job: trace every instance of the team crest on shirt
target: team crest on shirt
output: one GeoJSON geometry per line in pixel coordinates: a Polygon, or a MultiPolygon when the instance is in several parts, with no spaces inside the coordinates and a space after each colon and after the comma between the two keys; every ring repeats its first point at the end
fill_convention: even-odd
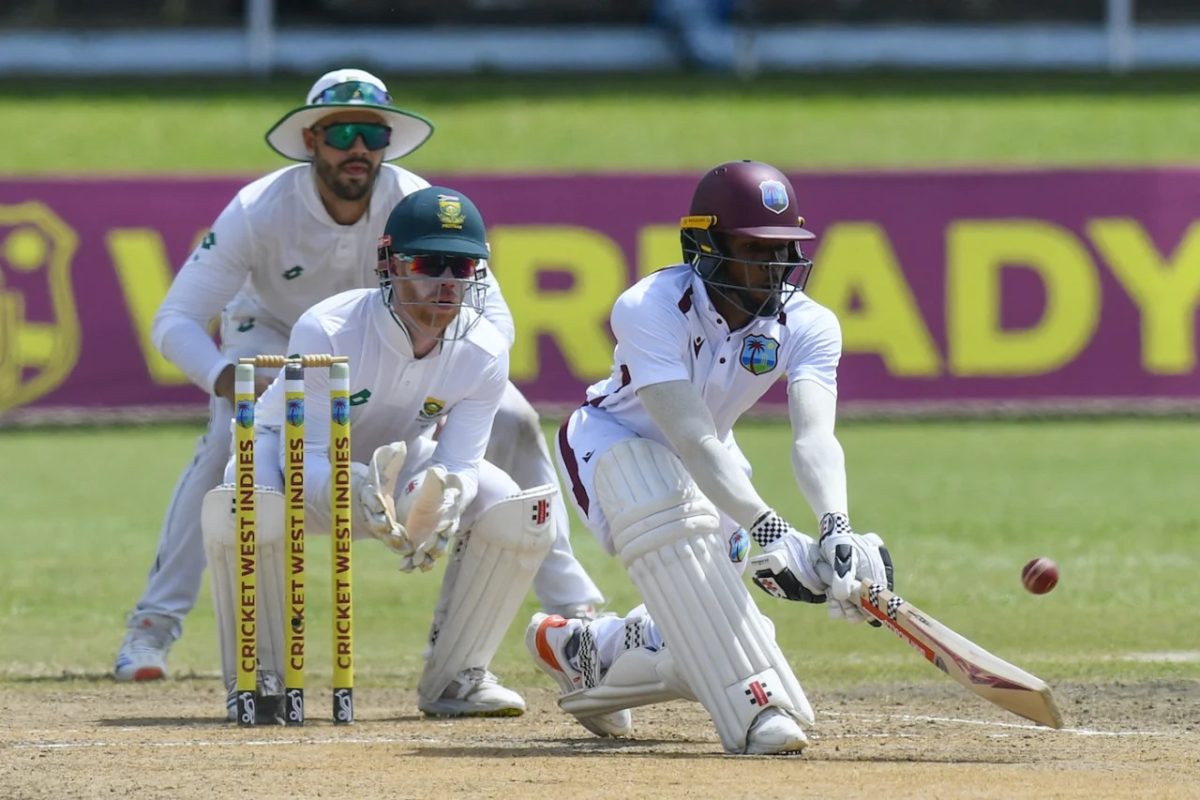
{"type": "Polygon", "coordinates": [[[779,342],[773,338],[760,335],[749,335],[744,338],[740,358],[740,365],[755,375],[761,375],[769,372],[775,368],[777,364],[779,342]]]}
{"type": "Polygon", "coordinates": [[[438,218],[444,228],[461,229],[465,222],[465,217],[463,212],[461,200],[458,196],[448,195],[438,195],[438,218]]]}
{"type": "Polygon", "coordinates": [[[431,420],[443,414],[445,410],[445,401],[439,399],[431,396],[426,396],[418,416],[423,420],[431,420]]]}
{"type": "Polygon", "coordinates": [[[777,180],[764,180],[759,185],[764,207],[776,214],[782,214],[789,206],[789,200],[786,188],[783,183],[777,180]]]}

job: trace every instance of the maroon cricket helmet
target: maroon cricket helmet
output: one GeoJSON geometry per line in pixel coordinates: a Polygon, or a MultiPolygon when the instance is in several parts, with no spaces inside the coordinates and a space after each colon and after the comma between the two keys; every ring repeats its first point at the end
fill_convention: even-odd
{"type": "Polygon", "coordinates": [[[804,218],[800,216],[795,192],[789,179],[776,168],[761,162],[745,160],[724,163],[709,170],[700,181],[694,192],[688,216],[683,219],[683,228],[701,228],[717,232],[764,239],[797,241],[814,239],[815,235],[804,227],[804,218]],[[703,217],[712,218],[706,222],[703,217]]]}
{"type": "Polygon", "coordinates": [[[744,160],[724,163],[709,170],[696,186],[688,215],[681,219],[681,242],[684,260],[709,287],[723,295],[751,314],[762,317],[774,316],[792,293],[806,285],[813,264],[801,251],[800,242],[816,239],[815,234],[804,227],[804,218],[800,216],[794,188],[788,178],[773,166],[757,161],[744,160]],[[725,236],[740,236],[788,244],[775,261],[743,262],[771,270],[775,290],[772,297],[764,301],[753,300],[746,288],[729,275],[729,265],[737,261],[730,256],[724,240],[725,236]]]}

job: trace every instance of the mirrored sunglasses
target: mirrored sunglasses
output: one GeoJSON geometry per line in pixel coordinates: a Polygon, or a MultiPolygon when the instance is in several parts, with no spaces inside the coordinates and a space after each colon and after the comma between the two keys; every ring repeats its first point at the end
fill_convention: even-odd
{"type": "Polygon", "coordinates": [[[474,278],[480,259],[457,255],[437,254],[435,255],[396,255],[394,258],[405,263],[410,274],[428,277],[441,277],[448,270],[455,279],[467,279],[474,278]]]}
{"type": "Polygon", "coordinates": [[[359,81],[347,81],[327,88],[310,99],[310,104],[351,103],[366,103],[380,105],[391,105],[392,99],[390,95],[380,87],[373,84],[359,81]]]}
{"type": "Polygon", "coordinates": [[[364,145],[369,151],[376,151],[384,149],[390,144],[391,128],[383,124],[359,122],[360,123],[335,123],[327,125],[318,125],[313,127],[313,131],[324,131],[324,143],[338,150],[350,150],[357,138],[362,137],[364,145]]]}

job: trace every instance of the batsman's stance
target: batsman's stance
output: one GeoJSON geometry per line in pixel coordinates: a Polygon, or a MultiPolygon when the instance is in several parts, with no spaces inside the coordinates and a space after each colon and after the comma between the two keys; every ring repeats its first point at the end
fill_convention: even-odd
{"type": "MultiPolygon", "coordinates": [[[[499,683],[487,668],[554,540],[551,508],[557,489],[549,484],[522,491],[510,476],[483,459],[489,431],[508,379],[508,341],[481,315],[486,287],[477,271],[488,254],[484,224],[474,203],[453,189],[432,186],[409,194],[391,211],[379,245],[378,275],[381,288],[347,291],[316,305],[298,318],[287,345],[287,353],[322,353],[348,357],[351,368],[352,531],[373,536],[401,555],[403,570],[428,570],[456,539],[432,622],[426,664],[419,686],[418,708],[434,716],[509,716],[524,713],[524,699],[499,683]],[[436,442],[427,434],[442,421],[436,442]]],[[[257,406],[258,628],[259,691],[254,704],[259,722],[282,721],[282,674],[284,670],[284,461],[285,381],[278,378],[260,398],[257,406]]],[[[237,559],[231,461],[226,471],[226,485],[210,491],[203,502],[202,523],[232,719],[237,666],[237,559]]],[[[329,426],[309,424],[304,433],[306,525],[309,532],[330,530],[329,426]]],[[[312,420],[329,418],[329,378],[323,369],[305,371],[306,416],[312,420]]]]}
{"type": "Polygon", "coordinates": [[[620,559],[645,602],[626,617],[606,617],[587,622],[538,613],[527,628],[527,645],[535,660],[561,687],[560,705],[596,734],[623,734],[632,730],[628,708],[681,697],[699,700],[711,716],[726,752],[773,755],[803,750],[814,712],[775,640],[773,624],[759,612],[739,575],[752,541],[786,556],[778,570],[755,573],[762,588],[794,600],[829,603],[830,616],[856,621],[866,618],[855,604],[860,577],[891,586],[891,561],[877,534],[857,535],[850,528],[843,451],[834,434],[837,365],[842,348],[837,318],[802,293],[811,265],[800,244],[814,238],[799,215],[794,189],[783,173],[764,163],[744,161],[719,165],[702,177],[681,228],[684,263],[655,272],[623,293],[612,310],[611,325],[617,340],[612,376],[588,389],[588,401],[567,418],[557,440],[560,471],[579,514],[605,548],[620,559]],[[786,379],[794,439],[792,458],[797,482],[820,521],[820,542],[796,531],[764,502],[749,480],[750,467],[732,436],[733,423],[779,379],[786,379]]]}

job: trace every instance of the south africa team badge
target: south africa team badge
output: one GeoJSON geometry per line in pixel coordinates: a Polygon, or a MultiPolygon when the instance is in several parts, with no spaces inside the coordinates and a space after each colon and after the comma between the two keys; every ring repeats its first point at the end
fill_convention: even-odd
{"type": "Polygon", "coordinates": [[[777,363],[779,342],[772,338],[760,335],[749,335],[744,338],[740,358],[740,365],[755,375],[761,375],[771,371],[776,367],[777,363]]]}

